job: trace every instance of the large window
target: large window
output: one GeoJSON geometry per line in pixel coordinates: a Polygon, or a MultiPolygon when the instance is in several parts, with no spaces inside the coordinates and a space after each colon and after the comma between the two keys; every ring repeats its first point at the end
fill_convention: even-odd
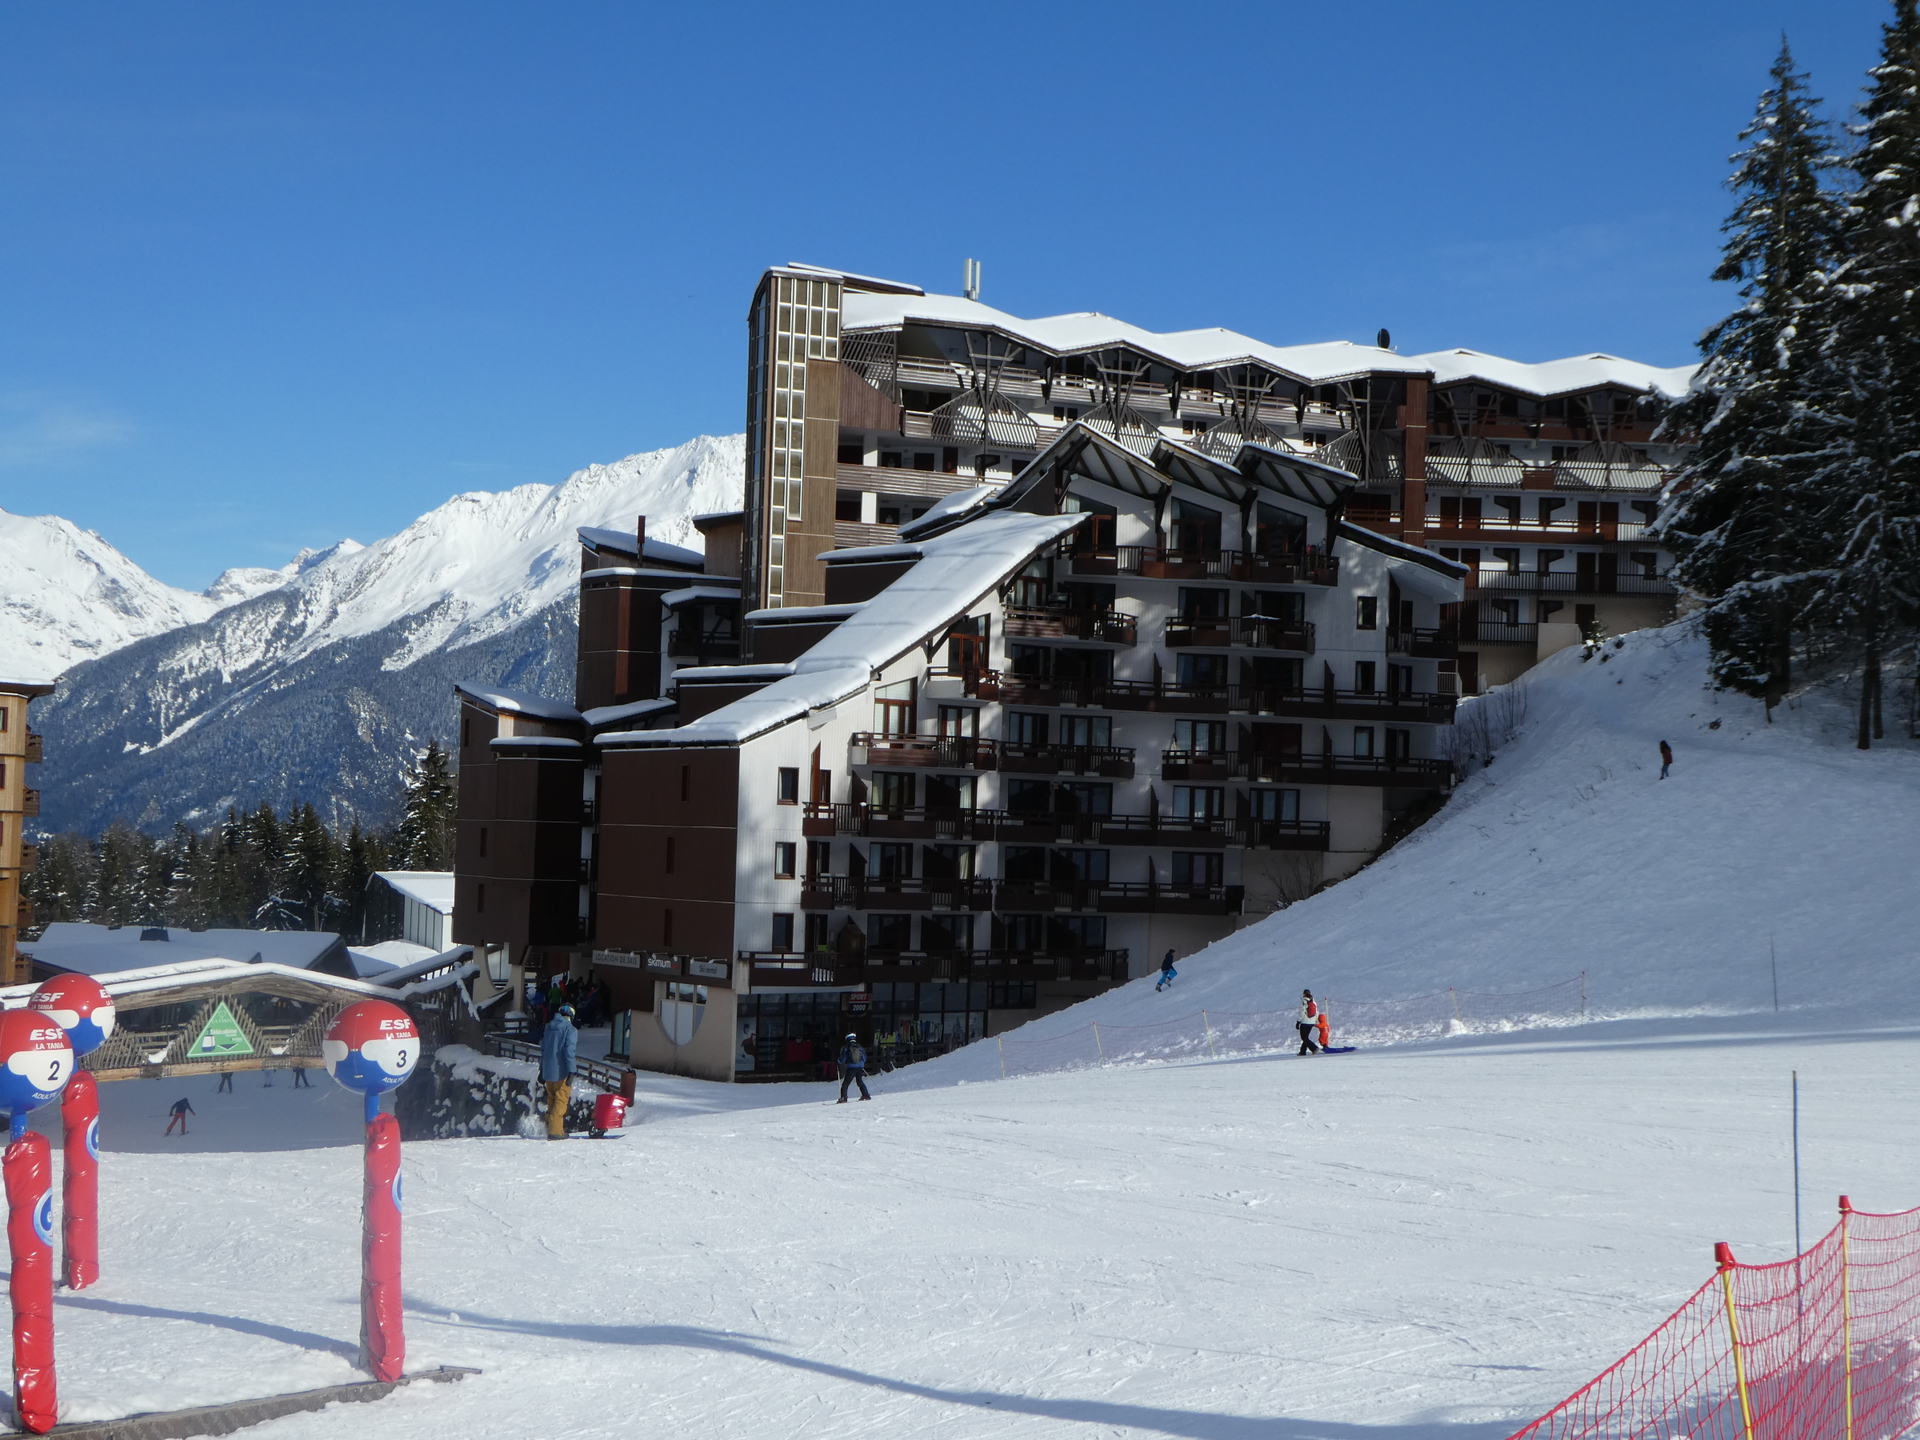
{"type": "Polygon", "coordinates": [[[1112,722],[1110,717],[1090,715],[1062,714],[1059,718],[1059,743],[1066,746],[1103,748],[1111,745],[1112,722]]]}
{"type": "Polygon", "coordinates": [[[883,686],[876,692],[875,709],[875,725],[877,733],[884,736],[906,736],[914,734],[914,685],[912,681],[903,681],[883,686]]]}
{"type": "Polygon", "coordinates": [[[1225,791],[1223,787],[1175,785],[1172,790],[1172,816],[1181,819],[1208,819],[1219,818],[1225,814],[1225,791]]]}
{"type": "Polygon", "coordinates": [[[916,777],[910,773],[877,771],[872,774],[869,795],[870,804],[874,809],[895,812],[910,808],[915,804],[916,777]]]}
{"type": "Polygon", "coordinates": [[[1112,786],[1106,783],[1090,782],[1061,782],[1056,789],[1055,810],[1064,813],[1091,815],[1110,815],[1112,811],[1112,786]]]}
{"type": "Polygon", "coordinates": [[[911,949],[911,916],[902,914],[869,914],[868,919],[868,944],[870,949],[898,951],[911,949]]]}
{"type": "Polygon", "coordinates": [[[1045,745],[1048,740],[1048,717],[1045,713],[1011,711],[1005,715],[1005,738],[1010,743],[1024,745],[1045,745]]]}
{"type": "Polygon", "coordinates": [[[1223,857],[1219,851],[1207,852],[1174,852],[1172,859],[1172,883],[1181,886],[1217,886],[1222,883],[1223,857]]]}
{"type": "Polygon", "coordinates": [[[877,880],[894,880],[910,878],[913,872],[913,847],[907,844],[875,841],[870,844],[868,852],[870,877],[877,880]]]}
{"type": "Polygon", "coordinates": [[[776,913],[772,917],[769,949],[776,952],[791,952],[794,947],[794,916],[790,913],[776,913]]]}
{"type": "Polygon", "coordinates": [[[1217,754],[1226,750],[1226,725],[1224,721],[1177,720],[1174,725],[1173,748],[1194,754],[1217,754]]]}

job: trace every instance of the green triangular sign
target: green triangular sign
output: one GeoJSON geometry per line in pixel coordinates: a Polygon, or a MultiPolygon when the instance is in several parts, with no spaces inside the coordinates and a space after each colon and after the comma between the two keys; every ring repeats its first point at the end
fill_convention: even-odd
{"type": "Polygon", "coordinates": [[[221,1001],[189,1049],[188,1059],[217,1058],[254,1054],[254,1048],[225,1001],[221,1001]]]}

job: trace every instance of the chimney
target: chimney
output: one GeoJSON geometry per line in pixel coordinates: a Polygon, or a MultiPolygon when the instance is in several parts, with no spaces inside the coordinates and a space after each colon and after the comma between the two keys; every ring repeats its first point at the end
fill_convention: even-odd
{"type": "Polygon", "coordinates": [[[640,514],[637,519],[636,528],[636,554],[644,555],[646,521],[645,514],[640,514]]]}

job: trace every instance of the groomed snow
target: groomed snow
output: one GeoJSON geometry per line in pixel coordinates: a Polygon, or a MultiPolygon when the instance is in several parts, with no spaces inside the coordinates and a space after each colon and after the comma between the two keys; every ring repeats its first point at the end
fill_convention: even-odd
{"type": "MultiPolygon", "coordinates": [[[[1597,1008],[1626,1014],[1578,1028],[1449,1038],[1310,1060],[1279,1052],[995,1080],[995,1042],[872,1080],[875,1102],[834,1107],[828,1085],[727,1086],[643,1075],[637,1121],[618,1142],[412,1141],[406,1151],[408,1364],[479,1366],[480,1377],[259,1427],[261,1440],[376,1434],[387,1440],[831,1435],[837,1440],[1500,1440],[1605,1367],[1710,1274],[1717,1239],[1746,1261],[1780,1260],[1794,1249],[1789,1073],[1799,1073],[1806,1240],[1828,1229],[1839,1192],[1870,1211],[1920,1205],[1910,1134],[1920,1092],[1920,992],[1912,863],[1920,758],[1904,743],[1863,756],[1847,748],[1836,700],[1816,697],[1764,727],[1753,704],[1705,692],[1699,642],[1681,628],[1631,637],[1606,663],[1559,657],[1533,678],[1521,731],[1416,838],[1354,878],[1182,963],[1172,992],[1143,979],[1017,1034],[1290,1006],[1302,985],[1358,1000],[1460,985],[1516,991],[1587,968],[1597,1008]],[[1783,1010],[1771,1007],[1766,934],[1778,940],[1783,1010]],[[1664,737],[1679,757],[1665,782],[1650,752],[1664,737]]],[[[65,1419],[95,1418],[349,1380],[358,1321],[358,1101],[321,1080],[309,1092],[247,1074],[224,1096],[209,1078],[106,1085],[103,1284],[56,1301],[65,1419]],[[184,1093],[199,1111],[188,1139],[162,1137],[167,1104],[184,1093]]]]}

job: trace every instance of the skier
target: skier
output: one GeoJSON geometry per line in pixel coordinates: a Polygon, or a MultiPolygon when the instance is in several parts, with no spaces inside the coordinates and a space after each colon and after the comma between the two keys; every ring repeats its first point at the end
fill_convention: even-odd
{"type": "Polygon", "coordinates": [[[573,1006],[562,1003],[541,1038],[540,1078],[544,1084],[548,1102],[547,1126],[549,1141],[566,1139],[565,1123],[571,1096],[571,1078],[577,1058],[577,1032],[573,1024],[573,1006]]]}
{"type": "Polygon", "coordinates": [[[1160,969],[1160,978],[1155,987],[1157,992],[1162,990],[1169,986],[1176,977],[1177,973],[1175,969],[1175,951],[1170,947],[1162,959],[1160,969]]]}
{"type": "Polygon", "coordinates": [[[1673,752],[1668,742],[1664,739],[1659,742],[1659,751],[1662,763],[1659,779],[1668,778],[1668,773],[1674,758],[1673,752]]]}
{"type": "Polygon", "coordinates": [[[836,1103],[847,1103],[849,1084],[858,1084],[861,1100],[866,1101],[872,1098],[865,1083],[866,1054],[855,1033],[849,1033],[838,1053],[837,1062],[841,1077],[840,1095],[836,1103]]]}
{"type": "Polygon", "coordinates": [[[164,1135],[171,1135],[177,1125],[183,1138],[187,1135],[187,1115],[195,1113],[188,1098],[182,1097],[174,1102],[170,1109],[170,1119],[164,1135]]]}
{"type": "Polygon", "coordinates": [[[1319,1052],[1319,1047],[1315,1042],[1314,1036],[1319,1024],[1320,1011],[1313,998],[1310,990],[1303,989],[1298,1021],[1296,1027],[1300,1040],[1300,1047],[1297,1054],[1302,1056],[1319,1052]]]}
{"type": "Polygon", "coordinates": [[[880,1069],[888,1074],[895,1068],[898,1039],[897,1031],[889,1030],[877,1035],[880,1069]]]}

